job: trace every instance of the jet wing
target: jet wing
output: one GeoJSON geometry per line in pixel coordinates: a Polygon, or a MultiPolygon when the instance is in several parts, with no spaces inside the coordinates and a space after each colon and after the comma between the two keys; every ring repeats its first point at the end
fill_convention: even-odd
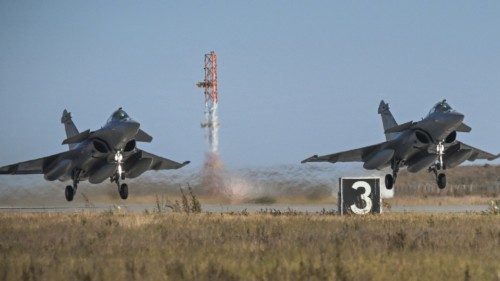
{"type": "Polygon", "coordinates": [[[181,168],[190,163],[190,161],[186,161],[182,163],[179,163],[172,160],[155,155],[145,151],[141,150],[140,152],[142,155],[141,159],[142,158],[149,158],[153,159],[152,164],[151,162],[150,170],[162,170],[177,169],[181,168]]]}
{"type": "Polygon", "coordinates": [[[410,122],[404,123],[393,127],[386,130],[385,131],[384,133],[393,133],[402,132],[412,128],[413,127],[418,123],[411,121],[410,122]]]}
{"type": "Polygon", "coordinates": [[[374,145],[356,149],[337,153],[321,156],[315,155],[304,160],[300,163],[313,162],[328,162],[332,163],[341,162],[364,162],[367,156],[377,150],[380,150],[388,146],[392,142],[390,141],[374,145]]]}
{"type": "Polygon", "coordinates": [[[91,136],[91,134],[90,129],[73,136],[66,139],[62,142],[63,146],[65,144],[76,144],[81,142],[85,140],[91,136]]]}
{"type": "Polygon", "coordinates": [[[483,159],[491,161],[496,159],[500,157],[500,154],[495,155],[481,150],[468,145],[461,142],[459,142],[460,146],[460,149],[466,149],[471,150],[473,151],[471,155],[467,160],[472,161],[483,159]]]}
{"type": "Polygon", "coordinates": [[[48,166],[55,160],[68,153],[69,152],[65,152],[57,154],[37,159],[31,160],[1,167],[0,168],[0,174],[13,174],[11,175],[20,174],[43,174],[43,168],[48,166]]]}

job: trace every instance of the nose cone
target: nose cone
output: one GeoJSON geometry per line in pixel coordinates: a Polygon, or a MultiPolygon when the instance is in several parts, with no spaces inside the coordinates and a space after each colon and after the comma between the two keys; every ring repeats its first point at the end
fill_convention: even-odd
{"type": "Polygon", "coordinates": [[[111,129],[107,134],[107,138],[106,139],[109,145],[115,150],[120,150],[124,148],[126,144],[136,136],[140,126],[138,122],[132,120],[128,120],[114,125],[111,129]]]}
{"type": "Polygon", "coordinates": [[[435,117],[434,121],[442,126],[449,128],[459,126],[462,122],[464,118],[464,115],[460,113],[456,112],[451,112],[447,113],[442,113],[435,117]]]}
{"type": "Polygon", "coordinates": [[[464,119],[464,115],[460,113],[456,112],[449,112],[445,113],[436,113],[427,121],[431,122],[426,122],[422,125],[422,129],[429,133],[434,140],[438,141],[443,140],[459,127],[462,123],[464,119]]]}
{"type": "Polygon", "coordinates": [[[434,139],[440,140],[444,140],[445,139],[454,131],[461,125],[464,119],[464,115],[460,113],[456,112],[449,112],[439,118],[438,124],[441,124],[435,129],[437,129],[433,135],[437,136],[438,137],[434,139]]]}

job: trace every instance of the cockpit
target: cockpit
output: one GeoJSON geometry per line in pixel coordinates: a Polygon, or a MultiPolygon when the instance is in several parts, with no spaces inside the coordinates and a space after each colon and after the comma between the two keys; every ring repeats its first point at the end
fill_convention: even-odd
{"type": "Polygon", "coordinates": [[[131,119],[127,113],[121,108],[120,108],[117,110],[108,118],[107,123],[109,123],[115,121],[126,121],[131,119]]]}
{"type": "Polygon", "coordinates": [[[450,105],[445,101],[447,100],[443,100],[435,105],[431,110],[429,113],[429,115],[430,115],[437,112],[440,113],[447,113],[452,112],[454,111],[450,105]]]}

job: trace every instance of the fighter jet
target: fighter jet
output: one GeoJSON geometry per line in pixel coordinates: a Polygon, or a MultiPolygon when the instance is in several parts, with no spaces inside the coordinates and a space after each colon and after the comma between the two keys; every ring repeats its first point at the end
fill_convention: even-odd
{"type": "Polygon", "coordinates": [[[37,159],[1,167],[0,174],[43,174],[45,179],[49,181],[58,180],[62,182],[72,180],[72,185],[66,186],[65,195],[67,201],[72,201],[80,181],[88,180],[91,184],[98,184],[109,178],[113,182],[117,184],[120,197],[126,200],[128,196],[128,187],[126,183],[119,183],[127,178],[135,178],[149,170],[159,170],[178,169],[190,163],[188,160],[182,164],[147,152],[136,147],[137,142],[152,142],[152,137],[140,129],[140,124],[129,117],[125,111],[119,108],[109,118],[103,127],[95,131],[87,130],[83,132],[79,132],[72,120],[71,114],[65,110],[60,121],[65,127],[67,137],[61,144],[70,146],[68,151],[37,159]]]}
{"type": "Polygon", "coordinates": [[[364,162],[363,167],[368,170],[380,170],[390,166],[392,173],[385,176],[385,186],[391,190],[395,183],[399,169],[406,166],[409,172],[415,173],[427,168],[429,172],[434,173],[438,187],[442,189],[446,187],[446,169],[453,168],[467,160],[472,161],[479,159],[496,160],[500,155],[495,155],[472,147],[457,140],[457,132],[470,132],[471,128],[463,122],[464,115],[452,109],[448,103],[444,100],[436,104],[425,118],[417,122],[409,122],[398,125],[389,109],[389,105],[382,100],[377,111],[381,116],[386,138],[385,142],[361,148],[328,155],[320,156],[315,155],[302,161],[302,163],[309,162],[364,162]]]}

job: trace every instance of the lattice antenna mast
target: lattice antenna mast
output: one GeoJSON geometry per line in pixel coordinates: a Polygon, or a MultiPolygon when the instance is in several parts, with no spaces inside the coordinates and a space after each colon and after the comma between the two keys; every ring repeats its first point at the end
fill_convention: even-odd
{"type": "Polygon", "coordinates": [[[205,98],[205,102],[217,103],[218,101],[217,75],[217,57],[216,52],[212,51],[205,55],[204,66],[204,70],[205,74],[204,81],[197,83],[197,87],[204,88],[205,98]]]}
{"type": "Polygon", "coordinates": [[[217,68],[217,54],[212,50],[209,54],[205,54],[204,63],[204,72],[205,76],[203,81],[197,83],[197,86],[204,89],[205,101],[205,119],[201,126],[206,129],[206,136],[208,141],[210,152],[217,153],[218,147],[218,119],[217,115],[218,95],[217,68]]]}

